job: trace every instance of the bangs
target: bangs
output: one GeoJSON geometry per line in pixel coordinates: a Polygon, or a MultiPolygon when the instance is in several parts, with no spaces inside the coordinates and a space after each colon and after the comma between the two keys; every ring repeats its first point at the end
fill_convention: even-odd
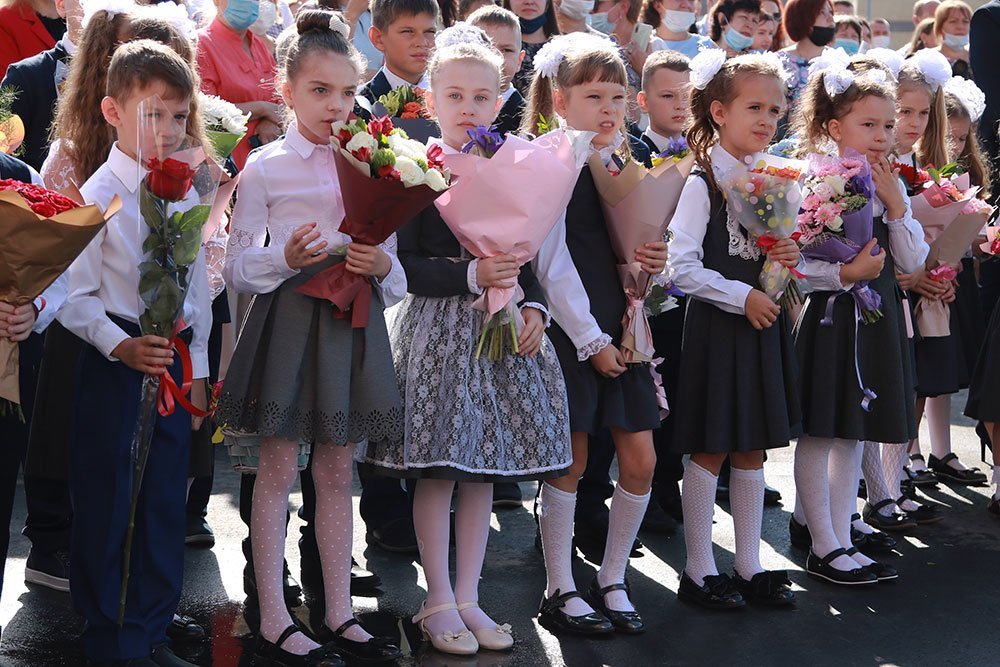
{"type": "Polygon", "coordinates": [[[590,53],[581,57],[575,62],[570,75],[565,83],[566,87],[571,87],[595,81],[605,83],[612,83],[627,87],[628,83],[625,65],[617,53],[607,51],[590,53]]]}

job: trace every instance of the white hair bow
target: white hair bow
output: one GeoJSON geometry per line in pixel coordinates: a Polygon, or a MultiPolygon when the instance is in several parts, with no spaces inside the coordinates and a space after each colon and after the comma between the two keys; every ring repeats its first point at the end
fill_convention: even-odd
{"type": "Polygon", "coordinates": [[[709,48],[701,51],[691,60],[690,67],[690,82],[693,87],[698,90],[704,90],[720,70],[726,59],[726,51],[716,48],[709,48]]]}
{"type": "Polygon", "coordinates": [[[350,28],[338,14],[335,14],[330,17],[329,26],[330,30],[340,34],[346,41],[350,41],[350,28]]]}
{"type": "Polygon", "coordinates": [[[922,49],[911,56],[910,60],[921,72],[935,94],[952,76],[952,68],[946,57],[938,51],[931,49],[922,49]]]}
{"type": "Polygon", "coordinates": [[[864,55],[875,60],[889,70],[894,79],[898,79],[899,72],[905,62],[903,56],[894,50],[886,48],[874,48],[867,51],[864,55]]]}
{"type": "Polygon", "coordinates": [[[137,4],[134,0],[84,0],[83,5],[83,26],[85,27],[96,13],[100,11],[106,12],[106,17],[109,21],[116,16],[122,14],[128,14],[134,10],[137,4]]]}
{"type": "Polygon", "coordinates": [[[968,112],[972,123],[978,122],[985,110],[986,100],[984,93],[974,82],[963,77],[956,76],[949,79],[944,85],[945,91],[958,99],[968,112]]]}
{"type": "Polygon", "coordinates": [[[491,46],[492,43],[486,33],[478,27],[463,21],[456,23],[437,34],[435,41],[435,45],[438,49],[456,45],[469,43],[487,46],[491,46]]]}

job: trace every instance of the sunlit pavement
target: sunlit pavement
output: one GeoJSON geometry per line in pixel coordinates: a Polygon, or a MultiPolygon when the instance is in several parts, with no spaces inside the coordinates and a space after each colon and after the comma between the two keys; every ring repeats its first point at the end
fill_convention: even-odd
{"type": "MultiPolygon", "coordinates": [[[[400,635],[407,665],[544,665],[644,667],[650,665],[998,665],[996,618],[1000,609],[1000,522],[985,514],[988,489],[939,486],[928,497],[947,506],[945,521],[907,533],[895,557],[888,559],[901,573],[900,581],[864,589],[840,588],[809,578],[802,570],[804,554],[790,548],[787,526],[793,498],[791,448],[773,453],[765,469],[768,482],[782,491],[784,507],[765,509],[762,560],[766,569],[788,569],[800,603],[793,609],[748,608],[732,612],[709,612],[680,603],[675,596],[684,559],[683,537],[640,533],[645,548],[628,572],[635,601],[650,630],[643,636],[590,640],[554,637],[533,620],[545,581],[541,556],[534,548],[534,526],[530,508],[535,485],[522,484],[524,506],[495,514],[480,594],[480,605],[498,621],[511,623],[517,643],[511,654],[483,652],[469,659],[444,656],[422,647],[409,619],[423,598],[423,572],[414,561],[366,546],[363,527],[356,513],[354,554],[382,577],[382,596],[355,599],[355,608],[367,626],[380,633],[400,635]]],[[[177,652],[200,665],[249,665],[250,638],[242,616],[242,574],[244,562],[239,543],[246,531],[238,516],[238,478],[220,449],[215,490],[208,517],[218,540],[213,550],[187,549],[185,589],[180,611],[196,618],[210,632],[210,642],[177,652]]],[[[75,640],[83,625],[69,608],[69,596],[22,583],[29,542],[17,533],[24,521],[23,492],[19,489],[0,613],[3,629],[0,664],[21,667],[85,665],[75,640]]],[[[965,393],[953,400],[955,450],[967,464],[989,468],[979,461],[980,447],[971,422],[960,415],[965,393]]],[[[720,572],[732,571],[734,540],[727,504],[716,506],[716,551],[720,572]]],[[[293,516],[286,550],[293,572],[298,572],[298,519],[293,516]]],[[[576,561],[577,584],[585,589],[596,570],[594,562],[576,561]]],[[[292,498],[293,510],[301,500],[297,492],[292,498]]],[[[297,610],[306,619],[305,606],[297,610]]]]}

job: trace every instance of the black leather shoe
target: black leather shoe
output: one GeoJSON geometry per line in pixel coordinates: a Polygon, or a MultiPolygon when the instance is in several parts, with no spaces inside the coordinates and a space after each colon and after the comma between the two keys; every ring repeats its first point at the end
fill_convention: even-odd
{"type": "Polygon", "coordinates": [[[866,503],[863,509],[862,514],[864,521],[874,528],[884,531],[902,531],[909,530],[916,527],[918,523],[904,513],[900,512],[894,512],[887,517],[878,511],[882,508],[895,502],[891,499],[887,499],[874,504],[866,503]]]}
{"type": "Polygon", "coordinates": [[[366,533],[366,538],[369,543],[391,553],[397,553],[414,554],[419,552],[417,541],[412,520],[406,516],[390,521],[378,527],[369,529],[366,533]]]}
{"type": "Polygon", "coordinates": [[[583,599],[577,591],[571,591],[564,593],[558,591],[550,598],[543,597],[539,612],[539,623],[551,631],[590,637],[608,636],[614,633],[614,627],[610,621],[600,613],[596,612],[580,616],[570,616],[563,611],[566,601],[575,597],[583,599]]]}
{"type": "MultiPolygon", "coordinates": [[[[933,505],[917,502],[918,507],[912,510],[910,509],[905,510],[907,515],[919,525],[931,524],[939,522],[945,518],[941,511],[939,505],[933,505]]],[[[897,503],[901,503],[905,498],[900,498],[897,503]]]]}
{"type": "Polygon", "coordinates": [[[520,487],[517,482],[498,482],[493,484],[493,505],[494,510],[500,508],[516,508],[522,506],[522,495],[520,487]]]}
{"type": "Polygon", "coordinates": [[[807,557],[806,570],[809,574],[835,584],[844,585],[870,585],[878,582],[877,575],[865,568],[856,568],[849,571],[840,570],[829,564],[839,556],[848,556],[848,550],[841,548],[833,551],[821,558],[811,551],[807,557]]]}
{"type": "Polygon", "coordinates": [[[187,526],[185,540],[185,545],[195,547],[212,548],[215,544],[215,539],[214,532],[203,516],[197,515],[187,517],[187,526]]]}
{"type": "Polygon", "coordinates": [[[193,663],[183,660],[174,654],[172,650],[167,645],[163,644],[158,646],[154,647],[150,658],[153,663],[159,667],[198,667],[193,663]]]}
{"type": "Polygon", "coordinates": [[[173,619],[167,628],[166,633],[170,641],[179,643],[200,641],[205,639],[206,635],[204,628],[197,623],[194,618],[181,614],[175,614],[173,619]]]}
{"type": "MultiPolygon", "coordinates": [[[[933,471],[928,468],[924,468],[919,470],[915,470],[910,466],[905,466],[904,471],[912,484],[919,487],[924,486],[932,487],[938,485],[938,480],[933,471]]],[[[926,464],[924,457],[920,454],[914,454],[909,457],[910,461],[921,460],[926,464]]]]}
{"type": "Polygon", "coordinates": [[[699,586],[684,572],[681,577],[678,592],[678,598],[683,601],[695,604],[710,609],[728,610],[741,608],[746,604],[742,594],[735,589],[729,576],[724,574],[704,577],[704,584],[699,586]]]}
{"type": "Polygon", "coordinates": [[[938,479],[951,483],[974,486],[985,485],[987,481],[987,476],[977,468],[970,468],[963,470],[959,470],[948,465],[949,462],[958,458],[954,453],[950,453],[938,460],[932,453],[929,457],[927,464],[929,468],[933,470],[938,479]]]}
{"type": "Polygon", "coordinates": [[[373,593],[382,583],[380,577],[376,574],[361,567],[353,557],[351,563],[351,567],[350,590],[352,595],[357,595],[362,596],[373,593]]]}
{"type": "Polygon", "coordinates": [[[812,543],[811,535],[807,526],[799,523],[795,520],[794,516],[789,516],[789,532],[791,544],[795,547],[805,550],[810,548],[812,543]]]}
{"type": "Polygon", "coordinates": [[[322,646],[304,655],[290,653],[282,648],[283,643],[293,635],[303,631],[294,624],[287,627],[279,637],[276,643],[271,643],[259,635],[250,664],[257,667],[345,667],[345,663],[340,658],[332,647],[328,645],[322,646]]]}
{"type": "Polygon", "coordinates": [[[780,506],[782,497],[780,491],[772,487],[765,485],[764,496],[764,506],[771,507],[780,506]]]}
{"type": "Polygon", "coordinates": [[[344,632],[354,625],[360,626],[360,622],[355,618],[351,618],[333,631],[323,623],[315,633],[317,640],[325,645],[331,645],[340,656],[348,660],[366,663],[381,663],[394,661],[402,657],[402,651],[388,637],[373,637],[366,641],[354,641],[343,636],[344,632]]]}
{"type": "MultiPolygon", "coordinates": [[[[898,579],[898,573],[896,569],[889,565],[877,561],[868,565],[863,568],[875,575],[878,581],[888,581],[898,579]]],[[[853,548],[846,550],[846,555],[852,556],[858,552],[858,548],[853,548]]]]}
{"type": "Polygon", "coordinates": [[[645,531],[670,534],[675,533],[678,527],[677,521],[662,508],[657,501],[651,499],[647,506],[640,528],[645,531]]]}
{"type": "MultiPolygon", "coordinates": [[[[889,535],[880,531],[874,529],[872,533],[866,533],[856,530],[852,524],[851,533],[852,545],[860,550],[867,555],[870,553],[891,553],[897,544],[896,539],[889,535]]],[[[855,514],[851,516],[852,523],[861,519],[860,514],[855,514]]]]}
{"type": "Polygon", "coordinates": [[[787,575],[787,571],[767,571],[756,574],[748,581],[742,578],[739,574],[734,572],[733,583],[735,587],[741,594],[746,601],[773,606],[786,606],[795,604],[796,598],[790,587],[791,583],[787,575]]]}
{"type": "Polygon", "coordinates": [[[88,660],[85,664],[89,667],[157,667],[157,663],[152,660],[152,658],[147,657],[145,658],[137,658],[125,660],[99,661],[88,660]]]}
{"type": "Polygon", "coordinates": [[[614,584],[601,588],[595,576],[588,590],[589,602],[610,621],[616,631],[626,634],[640,634],[645,632],[645,625],[638,611],[619,611],[611,609],[607,606],[604,595],[616,590],[623,590],[630,596],[629,587],[627,583],[614,584]]]}

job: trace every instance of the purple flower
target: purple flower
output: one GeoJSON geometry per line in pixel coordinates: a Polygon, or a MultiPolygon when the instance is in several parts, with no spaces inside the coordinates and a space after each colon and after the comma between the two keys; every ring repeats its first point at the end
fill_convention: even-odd
{"type": "Polygon", "coordinates": [[[675,157],[681,158],[686,156],[689,150],[689,146],[685,137],[683,137],[669,139],[666,149],[657,156],[663,159],[675,157]]]}
{"type": "Polygon", "coordinates": [[[866,175],[855,175],[849,179],[847,187],[848,191],[854,194],[860,195],[866,198],[870,199],[874,194],[872,182],[870,177],[866,175]]]}
{"type": "Polygon", "coordinates": [[[497,131],[495,126],[480,126],[466,131],[471,140],[462,147],[462,153],[474,153],[483,157],[490,158],[498,151],[505,141],[504,135],[497,131]]]}

